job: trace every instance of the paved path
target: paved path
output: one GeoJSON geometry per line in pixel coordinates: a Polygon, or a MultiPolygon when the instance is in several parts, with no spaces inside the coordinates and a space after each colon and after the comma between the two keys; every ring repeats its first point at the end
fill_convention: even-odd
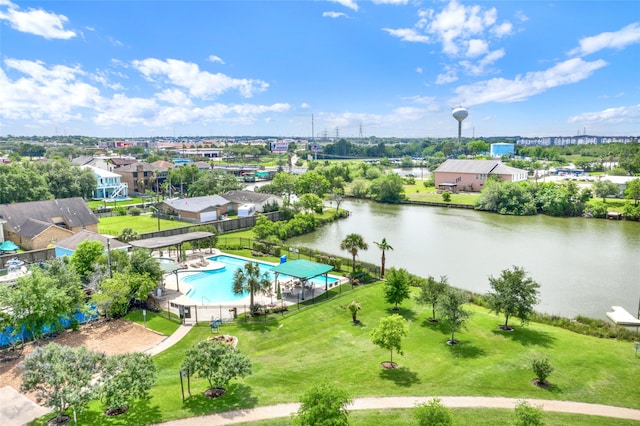
{"type": "Polygon", "coordinates": [[[173,333],[158,344],[143,352],[152,356],[156,355],[174,345],[179,341],[191,330],[192,326],[191,324],[181,324],[179,328],[173,333]]]}
{"type": "MultiPolygon", "coordinates": [[[[299,403],[288,403],[227,412],[172,421],[161,423],[165,426],[194,426],[227,425],[289,416],[298,410],[299,403]]],[[[594,404],[566,401],[527,399],[530,404],[541,407],[545,411],[561,412],[592,415],[640,421],[640,410],[594,404]]],[[[452,408],[495,408],[512,409],[523,399],[495,397],[479,397],[463,396],[461,397],[438,397],[445,406],[452,408]]],[[[357,398],[347,409],[352,410],[411,408],[420,403],[426,403],[434,397],[372,397],[370,398],[357,398]]]]}

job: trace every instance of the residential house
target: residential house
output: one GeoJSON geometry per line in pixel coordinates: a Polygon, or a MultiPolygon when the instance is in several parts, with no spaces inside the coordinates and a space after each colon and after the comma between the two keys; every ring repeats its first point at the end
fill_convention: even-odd
{"type": "Polygon", "coordinates": [[[452,192],[464,191],[475,192],[480,192],[484,186],[488,177],[492,175],[498,176],[501,180],[514,182],[526,180],[528,176],[528,171],[507,166],[500,161],[496,160],[468,160],[448,159],[434,171],[435,183],[435,187],[440,190],[444,190],[452,192]]]}
{"type": "Polygon", "coordinates": [[[157,178],[160,171],[150,164],[145,162],[138,162],[140,163],[131,164],[115,168],[114,172],[121,176],[121,182],[128,184],[129,191],[144,194],[148,190],[155,192],[160,189],[156,187],[157,178]]]}
{"type": "Polygon", "coordinates": [[[277,204],[278,206],[282,205],[282,199],[276,195],[243,190],[232,190],[221,195],[223,197],[233,203],[233,210],[238,211],[240,210],[240,206],[247,204],[254,204],[256,212],[264,212],[264,206],[268,204],[269,205],[277,204]]]}
{"type": "Polygon", "coordinates": [[[220,219],[223,215],[227,215],[229,210],[233,210],[233,204],[226,199],[218,195],[207,196],[167,200],[163,200],[160,206],[161,211],[165,214],[178,216],[179,219],[190,222],[198,223],[212,221],[220,219]]]}
{"type": "Polygon", "coordinates": [[[55,242],[69,237],[75,233],[85,230],[97,232],[98,219],[81,197],[63,199],[38,201],[0,205],[0,220],[7,221],[4,225],[4,238],[13,242],[25,250],[32,250],[43,249],[55,242]]]}
{"type": "Polygon", "coordinates": [[[96,187],[92,193],[92,198],[95,199],[113,200],[114,199],[128,197],[128,185],[121,182],[121,175],[93,166],[87,165],[80,167],[91,170],[96,178],[96,187]]]}
{"type": "Polygon", "coordinates": [[[80,231],[69,237],[55,243],[55,253],[56,257],[71,256],[82,242],[87,241],[99,241],[103,246],[105,251],[112,250],[129,250],[131,246],[114,238],[93,232],[87,231],[80,231]]]}

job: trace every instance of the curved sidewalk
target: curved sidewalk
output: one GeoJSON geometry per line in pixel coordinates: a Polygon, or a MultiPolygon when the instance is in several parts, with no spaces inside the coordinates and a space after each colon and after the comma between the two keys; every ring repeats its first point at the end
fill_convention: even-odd
{"type": "MultiPolygon", "coordinates": [[[[513,409],[520,401],[525,400],[531,404],[540,407],[545,411],[591,415],[640,421],[640,410],[596,404],[566,401],[515,398],[462,396],[460,397],[438,397],[446,407],[455,408],[490,408],[513,409]]],[[[298,410],[300,403],[288,403],[247,409],[170,421],[161,424],[167,426],[195,426],[226,425],[285,417],[289,416],[298,410]]],[[[412,408],[417,404],[426,403],[434,397],[380,397],[358,398],[347,408],[350,410],[412,408]]]]}

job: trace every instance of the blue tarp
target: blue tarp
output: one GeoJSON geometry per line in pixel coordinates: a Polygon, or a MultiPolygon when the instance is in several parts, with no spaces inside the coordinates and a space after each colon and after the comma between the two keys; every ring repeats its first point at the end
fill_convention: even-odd
{"type": "MultiPolygon", "coordinates": [[[[14,333],[15,329],[12,327],[6,327],[0,334],[0,347],[5,347],[13,343],[21,341],[24,335],[24,340],[30,340],[34,336],[22,325],[22,333],[14,333]]],[[[60,318],[60,326],[64,329],[69,328],[72,322],[76,322],[82,324],[98,317],[98,313],[96,307],[92,305],[89,308],[89,312],[85,314],[85,313],[79,311],[77,312],[69,318],[60,318]]],[[[56,330],[55,325],[43,326],[41,334],[45,335],[52,331],[56,330]]]]}

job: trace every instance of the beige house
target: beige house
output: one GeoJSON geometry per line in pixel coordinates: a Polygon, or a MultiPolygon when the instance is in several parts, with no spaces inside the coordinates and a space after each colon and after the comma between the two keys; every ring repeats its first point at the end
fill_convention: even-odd
{"type": "Polygon", "coordinates": [[[33,250],[44,249],[58,241],[69,237],[75,233],[85,230],[93,232],[97,232],[98,219],[87,205],[83,199],[78,197],[65,199],[38,201],[0,205],[0,221],[4,220],[4,239],[11,241],[25,250],[33,250]]]}
{"type": "Polygon", "coordinates": [[[161,211],[165,214],[178,216],[179,219],[190,222],[199,223],[218,220],[229,211],[233,209],[233,204],[226,199],[218,195],[207,196],[188,198],[165,200],[160,204],[161,211]]]}
{"type": "Polygon", "coordinates": [[[491,175],[498,176],[501,180],[515,182],[527,180],[528,174],[526,170],[518,169],[504,165],[501,161],[495,160],[468,160],[448,159],[434,171],[435,187],[440,190],[444,190],[452,192],[466,191],[471,192],[480,192],[483,188],[487,179],[491,175]]]}

